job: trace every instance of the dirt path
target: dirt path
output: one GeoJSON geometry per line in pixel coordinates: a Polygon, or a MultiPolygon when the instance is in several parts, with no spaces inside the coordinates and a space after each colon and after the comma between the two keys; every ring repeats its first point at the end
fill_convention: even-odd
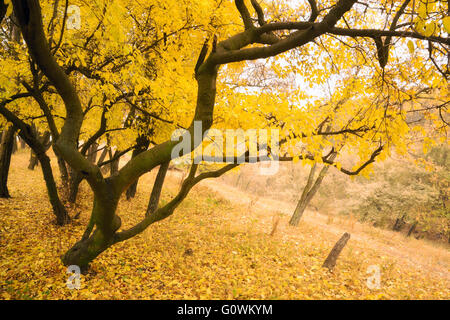
{"type": "MultiPolygon", "coordinates": [[[[342,218],[338,218],[332,221],[328,216],[312,211],[306,211],[302,219],[302,223],[307,223],[321,229],[334,235],[340,235],[345,232],[351,232],[352,243],[359,247],[363,250],[369,248],[374,250],[385,256],[391,256],[401,263],[404,263],[413,268],[422,270],[425,269],[439,277],[444,278],[450,281],[450,252],[447,248],[412,238],[406,238],[402,235],[398,233],[373,227],[356,221],[342,218]]],[[[219,179],[212,179],[202,184],[207,187],[232,203],[248,205],[253,200],[252,210],[274,213],[278,212],[289,215],[294,211],[294,204],[265,197],[257,197],[244,191],[238,189],[225,183],[219,179]]]]}

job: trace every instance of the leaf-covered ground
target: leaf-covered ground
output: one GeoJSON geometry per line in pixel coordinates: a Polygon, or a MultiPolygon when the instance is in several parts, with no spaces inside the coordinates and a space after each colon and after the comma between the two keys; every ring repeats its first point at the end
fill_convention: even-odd
{"type": "MultiPolygon", "coordinates": [[[[128,241],[114,246],[94,261],[90,273],[82,277],[81,290],[68,289],[65,283],[69,275],[59,258],[81,235],[88,220],[91,201],[87,186],[83,184],[78,207],[73,209],[72,215],[81,212],[80,217],[70,225],[61,228],[54,226],[40,169],[27,170],[28,153],[21,151],[13,156],[9,185],[13,199],[0,199],[0,298],[5,299],[450,299],[449,260],[449,248],[434,247],[416,240],[409,240],[400,246],[392,243],[389,252],[382,246],[374,245],[378,237],[385,238],[385,234],[366,228],[364,232],[357,228],[349,231],[352,237],[340,257],[333,273],[320,266],[346,226],[323,223],[314,223],[308,216],[298,228],[287,227],[287,216],[283,215],[274,236],[270,236],[274,219],[279,213],[275,208],[264,209],[257,201],[244,206],[243,202],[231,202],[218,193],[219,183],[215,182],[213,189],[207,188],[205,183],[196,187],[172,217],[152,226],[142,234],[128,241]],[[424,250],[419,254],[435,259],[436,268],[404,262],[415,258],[405,249],[405,243],[424,250]],[[381,288],[372,291],[367,285],[367,268],[371,265],[379,265],[381,273],[381,288]]],[[[130,202],[122,199],[119,211],[124,227],[130,226],[143,216],[154,176],[151,172],[141,179],[136,198],[130,202]]],[[[179,186],[179,177],[172,173],[167,180],[163,202],[171,198],[179,186]]]]}

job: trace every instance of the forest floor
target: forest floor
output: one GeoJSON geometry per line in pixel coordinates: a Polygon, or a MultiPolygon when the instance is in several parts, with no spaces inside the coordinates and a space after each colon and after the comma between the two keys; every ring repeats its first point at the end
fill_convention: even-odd
{"type": "MultiPolygon", "coordinates": [[[[81,187],[77,206],[71,209],[71,215],[81,214],[71,224],[63,227],[55,227],[40,168],[27,170],[29,150],[21,150],[13,156],[9,182],[12,199],[0,199],[0,299],[450,299],[450,251],[447,245],[408,238],[400,234],[380,229],[345,218],[334,218],[307,210],[298,227],[289,227],[287,223],[294,206],[279,199],[260,198],[238,190],[219,179],[206,181],[196,187],[171,217],[151,226],[143,233],[106,251],[93,262],[89,274],[81,276],[81,289],[69,289],[65,284],[69,276],[59,257],[80,238],[89,219],[92,197],[85,182],[81,187]],[[333,272],[321,267],[330,250],[344,232],[350,232],[351,238],[342,253],[333,272]],[[380,269],[380,289],[370,289],[366,282],[375,275],[367,272],[370,268],[380,269]],[[279,219],[278,227],[271,237],[274,224],[279,219]]],[[[143,218],[155,172],[150,172],[140,180],[136,197],[131,201],[121,200],[118,213],[122,219],[123,228],[128,228],[143,218]]],[[[178,190],[181,177],[178,172],[171,172],[167,178],[162,201],[167,202],[178,190]]]]}

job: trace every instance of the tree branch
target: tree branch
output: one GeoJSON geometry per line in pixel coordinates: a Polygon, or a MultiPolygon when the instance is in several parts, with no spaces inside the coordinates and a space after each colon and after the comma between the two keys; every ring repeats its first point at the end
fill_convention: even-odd
{"type": "Polygon", "coordinates": [[[235,0],[235,4],[240,14],[244,24],[245,29],[249,29],[253,27],[254,27],[252,23],[250,14],[244,2],[244,0],[235,0]]]}

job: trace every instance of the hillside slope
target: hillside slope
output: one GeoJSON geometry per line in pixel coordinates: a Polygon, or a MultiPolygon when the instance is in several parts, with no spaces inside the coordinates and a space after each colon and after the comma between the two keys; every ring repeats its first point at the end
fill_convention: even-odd
{"type": "MultiPolygon", "coordinates": [[[[327,221],[327,217],[308,211],[298,228],[287,227],[287,214],[293,209],[281,201],[250,197],[219,181],[207,181],[196,187],[185,201],[170,218],[152,226],[142,234],[103,253],[92,265],[90,273],[83,277],[81,290],[70,290],[65,285],[68,275],[59,258],[81,235],[87,222],[92,199],[86,185],[82,185],[79,205],[71,210],[72,215],[82,213],[71,225],[60,228],[51,223],[52,218],[39,167],[34,171],[26,170],[28,153],[21,151],[13,156],[9,185],[13,199],[0,201],[0,298],[6,299],[265,299],[450,299],[450,251],[444,247],[435,247],[421,240],[402,239],[397,235],[364,225],[342,221],[327,221]],[[351,233],[351,238],[332,273],[320,267],[332,247],[344,231],[351,233]],[[366,281],[370,275],[366,272],[371,265],[379,266],[381,274],[381,287],[374,290],[368,288],[366,281]],[[274,222],[274,216],[281,216],[277,231],[270,237],[274,222]]],[[[124,228],[137,222],[143,217],[155,172],[141,178],[136,199],[130,202],[123,199],[120,204],[119,213],[122,218],[124,228]]],[[[163,202],[173,197],[179,185],[180,174],[173,172],[169,175],[164,191],[163,202]]]]}

